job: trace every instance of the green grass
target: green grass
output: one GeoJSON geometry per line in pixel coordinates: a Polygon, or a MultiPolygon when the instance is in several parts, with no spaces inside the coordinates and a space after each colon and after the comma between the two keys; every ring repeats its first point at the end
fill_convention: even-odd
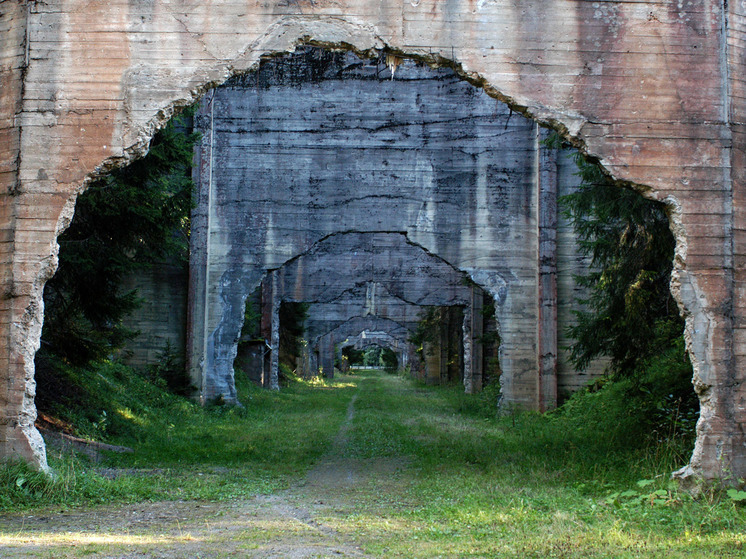
{"type": "Polygon", "coordinates": [[[523,413],[513,417],[485,417],[484,413],[464,412],[464,395],[453,389],[418,387],[403,379],[381,375],[362,377],[356,415],[347,452],[361,458],[406,456],[410,459],[405,491],[390,504],[373,494],[351,521],[372,552],[391,557],[437,557],[447,545],[449,557],[609,557],[663,556],[746,557],[746,512],[728,499],[719,500],[712,494],[697,501],[668,479],[679,451],[665,452],[653,445],[629,447],[630,441],[611,428],[608,433],[579,428],[576,416],[523,413]]]}
{"type": "Polygon", "coordinates": [[[318,521],[377,557],[746,557],[746,508],[713,490],[696,500],[669,481],[669,473],[683,462],[681,442],[665,447],[648,443],[618,427],[619,417],[611,413],[609,400],[592,393],[579,398],[565,411],[544,415],[522,413],[499,418],[488,399],[465,396],[455,387],[424,387],[404,378],[369,370],[331,381],[311,383],[295,381],[276,394],[240,382],[239,392],[244,408],[201,406],[158,391],[121,371],[117,377],[101,377],[116,401],[105,415],[115,428],[111,441],[134,447],[134,454],[110,454],[99,465],[52,452],[50,462],[59,474],[54,481],[14,463],[0,469],[0,509],[4,511],[149,500],[193,499],[228,500],[275,492],[290,485],[304,490],[304,475],[325,453],[334,452],[338,459],[373,469],[382,462],[398,466],[350,490],[342,488],[327,497],[343,504],[321,511],[318,521]],[[355,414],[342,443],[335,439],[355,393],[355,414]],[[119,468],[127,474],[111,481],[100,474],[101,468],[119,468]]]}
{"type": "Polygon", "coordinates": [[[51,479],[19,463],[10,464],[0,470],[0,511],[17,510],[46,505],[72,506],[90,503],[135,502],[140,500],[183,499],[223,500],[274,491],[301,477],[328,448],[344,417],[347,403],[355,387],[342,381],[334,383],[293,381],[279,393],[263,390],[240,378],[237,383],[242,406],[201,406],[193,401],[173,395],[155,386],[121,365],[106,365],[95,369],[78,371],[78,381],[87,384],[99,409],[68,411],[67,420],[83,417],[83,436],[105,435],[107,442],[134,448],[134,454],[105,452],[100,462],[94,463],[70,451],[48,450],[48,461],[56,476],[51,479]],[[90,416],[103,418],[95,422],[88,420],[90,416]]]}

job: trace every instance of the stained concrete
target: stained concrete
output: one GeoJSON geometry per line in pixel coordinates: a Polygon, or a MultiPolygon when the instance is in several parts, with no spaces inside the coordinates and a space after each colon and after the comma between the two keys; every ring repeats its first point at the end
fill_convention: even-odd
{"type": "Polygon", "coordinates": [[[683,4],[652,2],[541,0],[530,7],[515,0],[369,3],[356,0],[300,2],[155,2],[55,0],[47,2],[0,2],[0,265],[0,360],[3,386],[0,443],[4,457],[19,454],[43,467],[45,453],[34,427],[33,359],[40,337],[43,284],[55,270],[56,237],[70,220],[76,195],[88,179],[143,152],[155,129],[167,120],[175,108],[196,100],[207,88],[255,65],[262,55],[291,51],[301,40],[365,50],[383,49],[441,64],[453,64],[461,74],[528,115],[553,125],[599,160],[612,175],[667,203],[678,244],[673,289],[687,318],[686,342],[695,368],[694,384],[703,408],[690,472],[708,478],[746,475],[744,351],[746,250],[743,206],[746,160],[746,4],[705,0],[683,4]]]}
{"type": "MultiPolygon", "coordinates": [[[[308,251],[328,237],[347,232],[404,234],[409,241],[468,275],[496,301],[501,338],[502,391],[505,403],[530,407],[552,407],[557,393],[538,389],[535,373],[539,365],[539,332],[544,326],[539,321],[538,267],[541,176],[537,171],[541,135],[535,126],[446,69],[433,69],[405,60],[393,72],[384,59],[363,59],[351,53],[304,49],[294,55],[270,60],[256,72],[230,81],[205,99],[194,122],[202,133],[195,174],[201,188],[192,226],[193,308],[195,334],[190,352],[191,373],[209,399],[219,393],[229,396],[235,345],[243,313],[243,300],[264,275],[308,251]]],[[[333,267],[316,271],[325,281],[346,283],[345,267],[365,265],[347,258],[333,267]]],[[[378,260],[370,271],[397,269],[397,263],[378,260]]]]}
{"type": "MultiPolygon", "coordinates": [[[[269,274],[270,286],[263,290],[272,300],[262,304],[272,315],[270,385],[277,388],[278,369],[274,355],[281,349],[274,342],[280,335],[273,330],[279,326],[279,305],[286,302],[312,303],[316,311],[307,325],[309,340],[313,340],[319,366],[328,377],[332,375],[336,343],[342,340],[328,333],[355,316],[396,316],[397,320],[407,322],[410,329],[416,328],[421,308],[432,306],[465,306],[470,317],[476,314],[471,307],[474,290],[482,290],[470,283],[467,275],[412,242],[402,233],[355,232],[330,235],[317,243],[308,251],[269,274]]],[[[220,390],[219,395],[229,399],[233,394],[232,377],[218,370],[206,372],[209,382],[220,390]]],[[[462,373],[468,392],[480,390],[482,362],[469,362],[462,373]]],[[[463,347],[474,347],[475,339],[468,330],[463,333],[463,347]]]]}

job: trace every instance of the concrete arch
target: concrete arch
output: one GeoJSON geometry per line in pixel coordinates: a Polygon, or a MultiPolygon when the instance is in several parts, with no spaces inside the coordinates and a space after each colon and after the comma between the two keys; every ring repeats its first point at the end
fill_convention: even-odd
{"type": "MultiPolygon", "coordinates": [[[[412,325],[406,325],[390,318],[385,318],[369,315],[354,317],[316,337],[312,343],[313,349],[318,356],[322,351],[335,351],[335,357],[339,357],[338,352],[348,345],[357,345],[364,333],[371,333],[371,338],[377,340],[381,339],[385,342],[377,345],[385,345],[399,353],[399,362],[406,361],[406,357],[402,360],[401,355],[408,355],[404,350],[410,345],[409,339],[412,334],[412,325]]],[[[319,356],[317,359],[319,363],[326,362],[328,368],[330,361],[319,356]]]]}
{"type": "Polygon", "coordinates": [[[273,59],[254,74],[231,81],[214,92],[196,119],[204,137],[198,165],[201,188],[200,203],[192,227],[197,284],[190,292],[205,295],[194,308],[206,308],[205,329],[194,339],[204,339],[190,361],[229,379],[233,357],[232,346],[244,297],[266,269],[275,269],[333,235],[356,233],[406,233],[409,240],[468,274],[497,300],[497,315],[500,326],[503,401],[535,408],[551,407],[556,399],[554,361],[558,353],[555,341],[539,333],[559,330],[553,320],[540,321],[541,307],[555,297],[552,287],[538,284],[537,253],[556,243],[549,231],[543,244],[538,232],[552,226],[550,218],[555,212],[560,159],[554,149],[544,150],[536,127],[446,69],[435,70],[401,60],[394,75],[383,63],[366,61],[350,53],[320,55],[318,50],[304,49],[294,55],[273,59]],[[362,92],[362,83],[374,88],[370,98],[362,92]],[[206,288],[219,278],[216,291],[206,288]]]}
{"type": "Polygon", "coordinates": [[[372,316],[358,316],[352,318],[319,336],[320,337],[332,334],[337,340],[341,341],[351,337],[355,337],[366,331],[373,332],[386,332],[391,338],[396,339],[402,342],[406,342],[412,331],[406,326],[396,321],[391,319],[372,316]]]}
{"type": "MultiPolygon", "coordinates": [[[[270,274],[263,292],[268,299],[263,302],[263,307],[271,310],[271,331],[269,335],[271,350],[269,386],[278,390],[280,304],[287,302],[321,303],[325,312],[319,324],[310,327],[309,339],[317,348],[322,345],[320,366],[330,374],[333,370],[334,346],[338,340],[328,331],[349,323],[352,318],[361,314],[372,319],[391,314],[399,321],[408,322],[411,329],[419,322],[419,312],[415,310],[424,306],[459,306],[465,309],[458,328],[463,330],[464,352],[474,356],[474,360],[465,361],[463,378],[466,392],[481,390],[481,355],[475,347],[484,319],[480,311],[483,294],[481,288],[468,281],[468,276],[445,261],[412,242],[402,233],[378,232],[351,232],[330,235],[313,245],[307,252],[292,259],[270,274]],[[341,306],[330,315],[329,306],[341,306]],[[319,336],[317,330],[328,330],[319,336]],[[336,271],[329,275],[331,267],[336,271]]],[[[229,399],[234,394],[232,367],[205,368],[203,384],[209,398],[218,392],[229,399]]],[[[233,328],[238,331],[242,325],[238,321],[233,328]]]]}
{"type": "Polygon", "coordinates": [[[387,294],[382,286],[375,284],[377,303],[375,309],[371,309],[367,301],[369,289],[355,297],[338,302],[327,304],[313,304],[309,310],[309,317],[306,323],[306,331],[309,342],[314,343],[319,337],[355,321],[371,320],[388,321],[390,326],[397,329],[402,328],[411,332],[415,330],[421,316],[422,310],[421,306],[410,304],[387,294]]]}
{"type": "Polygon", "coordinates": [[[743,216],[734,210],[743,192],[746,101],[741,29],[746,21],[746,6],[739,2],[709,2],[675,12],[657,3],[608,2],[601,11],[587,2],[545,0],[532,10],[522,10],[509,0],[445,3],[426,13],[425,3],[373,4],[348,1],[333,4],[277,6],[259,10],[239,3],[199,2],[172,3],[88,2],[61,0],[47,3],[3,2],[4,39],[0,45],[2,91],[0,129],[3,252],[0,261],[2,288],[0,361],[3,374],[1,455],[22,455],[44,468],[44,447],[34,427],[33,355],[39,343],[42,287],[56,267],[56,237],[72,216],[75,196],[87,179],[142,152],[154,130],[178,106],[194,101],[206,88],[255,63],[263,54],[292,49],[298,39],[368,48],[386,46],[400,53],[459,65],[460,72],[516,107],[563,130],[599,160],[618,180],[651,187],[647,195],[668,202],[678,243],[674,289],[687,317],[687,342],[695,368],[695,385],[703,406],[691,471],[704,477],[743,476],[746,472],[743,327],[744,245],[734,232],[743,230],[743,216]]]}

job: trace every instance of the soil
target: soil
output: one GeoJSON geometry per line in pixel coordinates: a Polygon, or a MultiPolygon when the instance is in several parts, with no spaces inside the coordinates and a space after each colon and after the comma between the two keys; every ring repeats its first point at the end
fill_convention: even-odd
{"type": "Polygon", "coordinates": [[[179,558],[245,557],[260,558],[367,557],[353,533],[342,533],[331,527],[344,525],[342,520],[359,509],[358,496],[396,492],[397,475],[407,466],[400,458],[364,460],[343,458],[348,431],[355,413],[353,398],[332,450],[317,464],[297,486],[275,494],[228,502],[158,502],[103,507],[39,515],[22,515],[0,519],[0,556],[4,558],[36,557],[179,558]]]}

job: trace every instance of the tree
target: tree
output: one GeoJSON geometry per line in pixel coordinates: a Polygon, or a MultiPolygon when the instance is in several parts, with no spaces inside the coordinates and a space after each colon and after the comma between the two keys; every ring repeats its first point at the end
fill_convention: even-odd
{"type": "Polygon", "coordinates": [[[575,341],[571,348],[571,358],[576,367],[582,370],[595,358],[606,355],[611,358],[610,372],[620,376],[634,376],[645,360],[671,347],[682,335],[683,323],[669,289],[675,242],[669,227],[664,205],[644,198],[634,191],[614,185],[601,171],[597,165],[588,162],[579,154],[575,157],[583,185],[575,192],[561,199],[565,215],[573,225],[581,251],[592,258],[589,274],[576,277],[577,282],[588,289],[588,297],[582,300],[586,310],[576,312],[577,325],[569,329],[575,341]]]}
{"type": "Polygon", "coordinates": [[[47,284],[44,295],[45,319],[41,346],[44,352],[78,365],[106,357],[135,334],[122,327],[121,319],[139,306],[135,291],[122,291],[121,284],[124,277],[138,270],[166,260],[186,261],[188,252],[189,213],[192,207],[191,194],[193,187],[190,175],[193,147],[199,135],[186,132],[182,117],[177,117],[155,136],[145,157],[95,182],[78,199],[74,218],[70,226],[58,239],[60,247],[58,272],[47,284]]]}

